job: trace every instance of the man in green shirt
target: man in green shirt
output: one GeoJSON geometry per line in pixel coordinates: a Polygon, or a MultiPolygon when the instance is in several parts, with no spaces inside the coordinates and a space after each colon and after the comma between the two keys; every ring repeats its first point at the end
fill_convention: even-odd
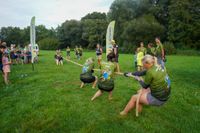
{"type": "Polygon", "coordinates": [[[157,64],[163,67],[162,68],[166,67],[165,66],[164,61],[165,57],[164,48],[159,38],[157,38],[159,37],[155,38],[155,41],[157,46],[155,52],[157,59],[157,64]]]}
{"type": "Polygon", "coordinates": [[[139,110],[141,112],[143,103],[144,104],[147,105],[156,106],[160,106],[164,104],[169,99],[170,93],[171,88],[170,90],[171,83],[165,68],[163,69],[162,67],[156,66],[154,64],[154,57],[150,55],[146,55],[143,59],[143,65],[146,70],[146,71],[141,72],[129,73],[125,73],[125,76],[129,76],[134,75],[136,80],[139,81],[139,82],[142,87],[142,88],[139,92],[138,94],[132,96],[132,97],[124,109],[120,114],[121,115],[126,115],[129,111],[135,107],[138,96],[139,98],[139,110]],[[141,78],[139,77],[144,76],[144,80],[141,78]],[[141,94],[140,98],[139,95],[140,92],[141,94]]]}
{"type": "Polygon", "coordinates": [[[155,56],[156,48],[155,50],[155,46],[154,48],[152,43],[149,43],[148,45],[147,54],[154,56],[155,56]]]}

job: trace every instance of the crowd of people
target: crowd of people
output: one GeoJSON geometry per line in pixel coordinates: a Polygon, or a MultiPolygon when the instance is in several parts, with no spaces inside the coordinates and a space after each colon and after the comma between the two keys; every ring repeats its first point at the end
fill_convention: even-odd
{"type": "MultiPolygon", "coordinates": [[[[8,85],[10,83],[9,78],[9,74],[11,71],[11,65],[26,64],[31,63],[32,53],[31,55],[31,50],[29,46],[27,46],[24,48],[21,47],[14,44],[11,44],[10,47],[8,47],[6,42],[1,42],[0,40],[0,70],[2,71],[2,75],[4,79],[5,84],[8,85]]],[[[37,57],[36,60],[34,61],[37,61],[37,57]]]]}
{"type": "MultiPolygon", "coordinates": [[[[57,49],[59,50],[56,50],[54,57],[56,64],[56,65],[60,66],[58,65],[63,65],[63,61],[64,57],[63,58],[61,49],[57,49]]],[[[74,50],[74,54],[76,59],[81,60],[83,55],[83,50],[82,46],[75,46],[74,50]]],[[[70,61],[71,57],[71,50],[69,46],[67,46],[66,51],[66,59],[69,59],[70,61]]]]}
{"type": "Polygon", "coordinates": [[[140,43],[140,47],[137,48],[135,52],[134,59],[134,63],[135,67],[138,71],[142,71],[143,70],[143,66],[142,61],[143,57],[148,54],[149,55],[153,56],[155,60],[155,62],[157,65],[161,65],[163,69],[166,66],[164,65],[166,61],[165,52],[162,44],[159,38],[157,36],[155,39],[156,46],[155,46],[151,43],[149,43],[147,48],[144,47],[144,43],[142,42],[140,43]]]}

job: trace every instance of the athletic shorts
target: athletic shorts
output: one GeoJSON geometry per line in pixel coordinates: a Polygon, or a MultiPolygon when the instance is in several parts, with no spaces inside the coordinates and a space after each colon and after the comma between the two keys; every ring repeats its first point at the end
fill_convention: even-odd
{"type": "Polygon", "coordinates": [[[159,100],[153,96],[152,96],[150,92],[147,94],[147,100],[149,104],[150,105],[155,106],[159,106],[163,105],[166,101],[161,101],[159,100]]]}
{"type": "Polygon", "coordinates": [[[97,59],[101,60],[102,59],[102,55],[97,55],[97,59]]]}
{"type": "Polygon", "coordinates": [[[4,72],[3,71],[3,64],[0,64],[0,71],[4,72]]]}

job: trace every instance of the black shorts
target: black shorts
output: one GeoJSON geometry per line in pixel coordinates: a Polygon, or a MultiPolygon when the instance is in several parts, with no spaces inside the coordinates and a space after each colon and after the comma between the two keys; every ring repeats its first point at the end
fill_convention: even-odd
{"type": "Polygon", "coordinates": [[[78,54],[81,56],[82,56],[82,53],[78,54]]]}
{"type": "Polygon", "coordinates": [[[98,83],[98,87],[100,90],[109,92],[113,90],[114,88],[114,80],[112,79],[108,80],[103,80],[105,81],[100,80],[98,83]]]}
{"type": "Polygon", "coordinates": [[[0,71],[4,72],[3,71],[3,64],[0,64],[0,71]]]}
{"type": "Polygon", "coordinates": [[[96,79],[95,76],[92,75],[92,73],[88,73],[90,72],[86,73],[80,74],[80,80],[84,83],[91,83],[95,82],[96,79]]]}

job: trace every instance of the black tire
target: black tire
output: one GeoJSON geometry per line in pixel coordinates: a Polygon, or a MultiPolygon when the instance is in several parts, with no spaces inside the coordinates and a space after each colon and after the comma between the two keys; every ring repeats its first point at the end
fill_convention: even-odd
{"type": "Polygon", "coordinates": [[[91,83],[95,82],[96,79],[95,76],[92,75],[92,73],[82,73],[84,74],[80,74],[80,80],[84,83],[91,83]]]}
{"type": "Polygon", "coordinates": [[[114,80],[112,79],[108,80],[102,81],[100,80],[98,83],[98,87],[100,90],[109,92],[113,90],[114,88],[114,80]]]}

